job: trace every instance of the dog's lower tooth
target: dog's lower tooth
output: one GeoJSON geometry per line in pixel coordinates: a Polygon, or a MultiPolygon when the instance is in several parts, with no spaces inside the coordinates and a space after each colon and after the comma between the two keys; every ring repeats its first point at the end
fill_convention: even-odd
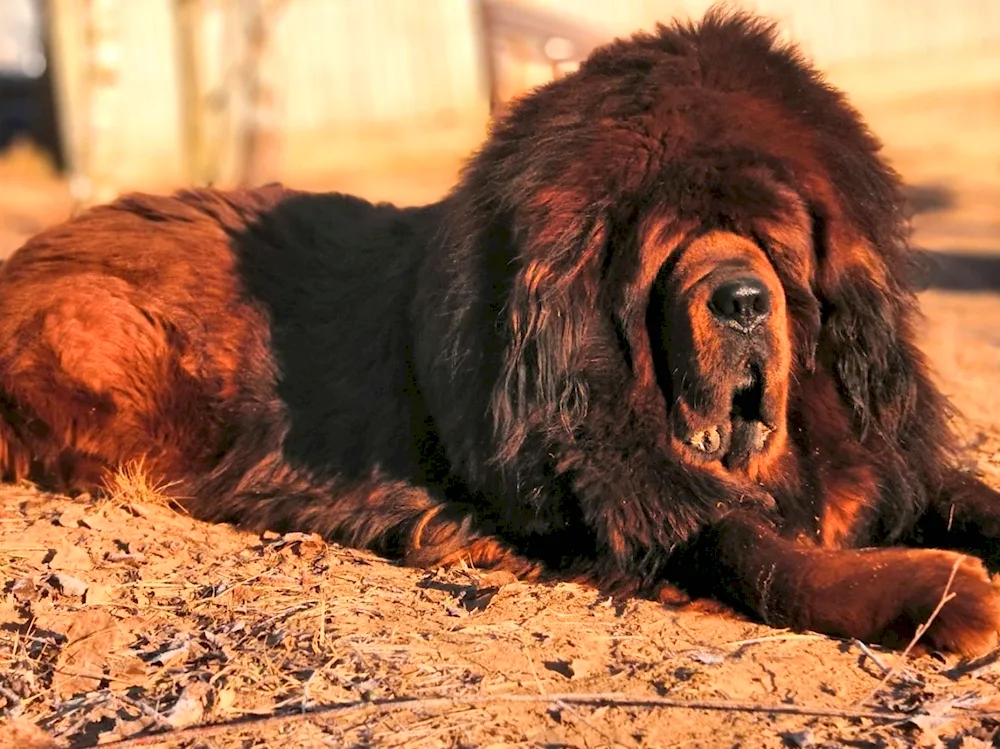
{"type": "Polygon", "coordinates": [[[721,445],[721,436],[717,427],[713,427],[697,433],[689,440],[689,444],[709,454],[716,452],[721,445]]]}
{"type": "Polygon", "coordinates": [[[773,431],[773,429],[761,423],[757,425],[755,437],[755,450],[763,450],[765,446],[768,437],[773,431]]]}

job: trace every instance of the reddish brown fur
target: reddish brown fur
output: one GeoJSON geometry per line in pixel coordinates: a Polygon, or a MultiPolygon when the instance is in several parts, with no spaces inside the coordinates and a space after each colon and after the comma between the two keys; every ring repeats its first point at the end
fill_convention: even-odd
{"type": "Polygon", "coordinates": [[[66,491],[96,490],[105,472],[137,458],[195,515],[259,530],[297,528],[424,567],[457,562],[507,569],[525,578],[585,580],[617,594],[644,594],[672,604],[707,595],[773,624],[892,643],[907,639],[938,604],[953,566],[960,561],[951,599],[925,637],[930,646],[975,654],[997,642],[1000,600],[981,562],[960,552],[989,555],[1000,536],[1000,501],[991,488],[957,470],[947,406],[913,340],[915,314],[899,184],[855,112],[762,22],[714,11],[698,26],[677,25],[599,49],[578,71],[513,105],[446,201],[405,211],[336,194],[310,195],[273,186],[239,192],[186,191],[172,197],[128,196],[33,238],[0,269],[0,466],[7,481],[29,478],[66,491]]]}

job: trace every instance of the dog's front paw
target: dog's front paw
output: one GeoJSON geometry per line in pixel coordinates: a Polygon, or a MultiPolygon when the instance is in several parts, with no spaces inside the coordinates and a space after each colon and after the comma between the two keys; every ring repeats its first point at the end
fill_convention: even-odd
{"type": "Polygon", "coordinates": [[[895,591],[886,589],[880,591],[887,605],[897,608],[895,612],[884,610],[885,625],[871,639],[887,646],[898,648],[904,647],[920,632],[918,646],[969,656],[981,655],[996,647],[1000,636],[1000,588],[992,581],[983,563],[977,558],[949,551],[929,550],[908,550],[906,568],[910,575],[895,591]]]}

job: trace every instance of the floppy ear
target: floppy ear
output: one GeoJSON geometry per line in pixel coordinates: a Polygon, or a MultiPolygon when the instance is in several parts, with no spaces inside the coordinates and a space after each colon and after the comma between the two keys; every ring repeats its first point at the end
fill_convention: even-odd
{"type": "Polygon", "coordinates": [[[540,201],[533,201],[534,212],[514,218],[522,230],[513,232],[520,240],[515,252],[519,266],[511,284],[503,314],[506,333],[500,373],[491,401],[498,450],[496,457],[501,463],[512,459],[522,446],[529,433],[558,429],[570,431],[580,423],[587,410],[588,388],[585,376],[585,348],[598,314],[598,288],[602,250],[606,235],[605,221],[563,195],[549,194],[540,201]]]}
{"type": "Polygon", "coordinates": [[[881,238],[889,246],[877,246],[838,213],[814,204],[812,208],[814,243],[818,264],[816,277],[817,291],[822,307],[822,323],[818,354],[819,362],[834,376],[844,397],[853,410],[859,435],[863,439],[870,430],[895,442],[916,411],[919,388],[928,381],[921,353],[914,346],[913,320],[916,314],[916,304],[905,259],[905,243],[892,231],[881,238]]]}
{"type": "Polygon", "coordinates": [[[767,248],[777,274],[785,292],[787,309],[791,325],[792,349],[795,354],[799,368],[805,372],[812,372],[815,368],[822,322],[820,305],[813,288],[817,271],[814,250],[813,224],[808,211],[798,195],[789,190],[778,188],[784,207],[780,214],[756,221],[753,228],[759,242],[767,248]]]}

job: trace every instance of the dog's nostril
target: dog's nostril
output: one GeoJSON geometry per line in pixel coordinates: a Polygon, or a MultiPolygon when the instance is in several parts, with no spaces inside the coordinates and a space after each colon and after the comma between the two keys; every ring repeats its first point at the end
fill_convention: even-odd
{"type": "Polygon", "coordinates": [[[740,278],[720,284],[712,294],[709,306],[715,315],[724,320],[732,322],[747,330],[751,329],[760,323],[770,313],[770,295],[763,282],[755,278],[740,278]]]}

